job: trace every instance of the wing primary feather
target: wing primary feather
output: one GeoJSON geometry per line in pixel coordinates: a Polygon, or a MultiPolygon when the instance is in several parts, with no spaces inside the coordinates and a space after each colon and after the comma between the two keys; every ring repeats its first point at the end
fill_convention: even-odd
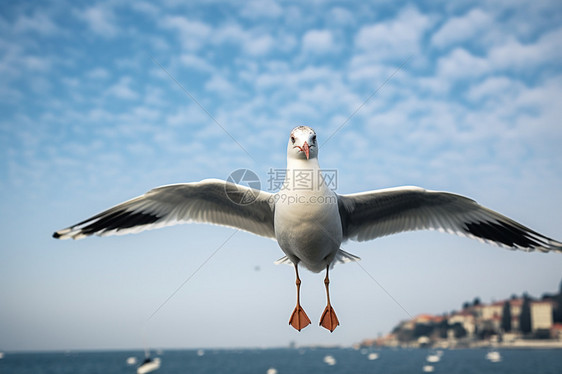
{"type": "Polygon", "coordinates": [[[89,235],[101,233],[114,230],[117,231],[130,228],[137,226],[152,224],[160,219],[157,215],[141,212],[131,212],[124,210],[126,211],[118,211],[110,213],[105,216],[103,216],[80,228],[80,233],[84,235],[89,235]]]}
{"type": "Polygon", "coordinates": [[[200,182],[168,185],[155,188],[143,195],[124,202],[70,227],[58,231],[53,234],[53,238],[64,239],[72,238],[77,239],[92,235],[114,235],[128,233],[133,233],[179,223],[195,222],[215,224],[233,227],[267,237],[274,238],[273,215],[273,207],[271,203],[271,194],[263,191],[252,190],[248,187],[232,184],[219,180],[205,180],[200,182]],[[236,195],[249,194],[255,199],[245,204],[236,203],[236,195]]]}
{"type": "Polygon", "coordinates": [[[562,243],[542,235],[513,220],[480,205],[473,200],[466,197],[445,192],[430,191],[414,187],[402,187],[338,196],[342,226],[345,239],[363,241],[400,232],[427,229],[437,230],[468,237],[484,242],[512,249],[519,249],[528,251],[539,250],[544,252],[553,251],[562,252],[562,243]]]}

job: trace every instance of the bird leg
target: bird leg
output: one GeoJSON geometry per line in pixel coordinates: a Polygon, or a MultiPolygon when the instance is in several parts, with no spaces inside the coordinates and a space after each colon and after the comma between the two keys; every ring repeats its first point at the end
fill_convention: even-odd
{"type": "Polygon", "coordinates": [[[332,333],[339,324],[339,322],[335,312],[331,305],[330,301],[329,290],[329,264],[326,269],[326,276],[324,281],[326,289],[327,301],[327,305],[321,317],[320,321],[320,325],[325,328],[332,333]]]}
{"type": "Polygon", "coordinates": [[[305,312],[302,308],[300,304],[300,287],[301,281],[299,277],[298,270],[298,264],[295,264],[296,277],[297,297],[297,303],[295,308],[289,320],[289,324],[299,331],[309,325],[311,322],[305,312]]]}

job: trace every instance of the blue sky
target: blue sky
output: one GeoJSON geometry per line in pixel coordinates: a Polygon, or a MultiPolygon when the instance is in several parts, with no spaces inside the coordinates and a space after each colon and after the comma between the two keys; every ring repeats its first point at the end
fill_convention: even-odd
{"type": "MultiPolygon", "coordinates": [[[[134,235],[61,242],[51,238],[51,233],[159,185],[226,177],[237,168],[250,168],[267,184],[268,170],[285,167],[287,136],[293,127],[306,123],[319,133],[321,166],[336,170],[339,194],[402,185],[414,185],[464,194],[551,237],[562,240],[562,125],[562,6],[559,1],[434,2],[417,4],[405,2],[275,1],[197,1],[129,2],[116,0],[103,2],[4,3],[0,15],[0,180],[2,218],[0,256],[0,350],[141,348],[145,339],[153,347],[261,347],[297,344],[349,344],[387,332],[407,315],[357,264],[338,265],[331,274],[332,301],[342,325],[331,334],[314,324],[297,334],[287,323],[295,302],[293,269],[272,264],[283,254],[275,242],[226,228],[201,225],[183,225],[134,235]],[[149,316],[212,255],[208,262],[149,320],[149,316]]],[[[484,303],[527,292],[534,296],[557,289],[562,276],[562,255],[514,252],[439,233],[425,232],[388,237],[365,243],[346,243],[343,249],[362,257],[361,266],[411,314],[450,312],[478,295],[484,303]]],[[[302,303],[315,323],[325,306],[323,276],[303,271],[302,303]]]]}

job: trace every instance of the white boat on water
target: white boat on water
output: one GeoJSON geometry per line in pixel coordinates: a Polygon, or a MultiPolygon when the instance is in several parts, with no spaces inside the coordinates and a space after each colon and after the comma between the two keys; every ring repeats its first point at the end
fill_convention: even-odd
{"type": "Polygon", "coordinates": [[[426,357],[426,361],[432,363],[436,363],[440,361],[440,355],[436,354],[431,354],[426,357]]]}
{"type": "Polygon", "coordinates": [[[336,361],[334,357],[330,355],[326,355],[323,360],[325,363],[331,366],[335,365],[336,363],[336,361]]]}
{"type": "Polygon", "coordinates": [[[486,359],[492,362],[500,362],[502,358],[501,359],[501,354],[496,350],[491,350],[493,351],[489,351],[486,355],[486,359]]]}
{"type": "Polygon", "coordinates": [[[150,358],[146,358],[142,364],[137,368],[137,374],[144,374],[149,373],[160,368],[161,361],[160,358],[156,358],[152,359],[150,358]]]}
{"type": "Polygon", "coordinates": [[[370,360],[375,360],[379,358],[379,354],[374,352],[370,353],[369,353],[367,357],[369,361],[370,360]]]}
{"type": "Polygon", "coordinates": [[[434,366],[430,365],[424,365],[422,369],[424,373],[425,372],[433,372],[435,370],[434,366]]]}

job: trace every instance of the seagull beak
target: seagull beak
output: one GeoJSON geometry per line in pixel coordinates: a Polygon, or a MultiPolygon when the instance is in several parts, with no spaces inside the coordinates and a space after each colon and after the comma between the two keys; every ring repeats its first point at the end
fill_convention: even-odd
{"type": "Polygon", "coordinates": [[[307,142],[305,141],[301,149],[305,154],[308,161],[309,158],[309,154],[310,148],[307,142]]]}

